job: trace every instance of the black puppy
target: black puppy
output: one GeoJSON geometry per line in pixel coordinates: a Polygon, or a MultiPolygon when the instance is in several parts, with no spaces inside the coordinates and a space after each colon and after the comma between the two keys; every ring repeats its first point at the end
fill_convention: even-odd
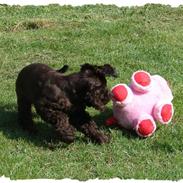
{"type": "Polygon", "coordinates": [[[86,106],[95,108],[95,109],[103,111],[110,99],[109,95],[109,91],[107,88],[106,76],[117,76],[114,68],[108,64],[101,66],[86,64],[82,65],[79,72],[68,75],[63,74],[68,68],[67,64],[61,70],[54,70],[46,65],[37,63],[27,66],[20,72],[16,81],[16,89],[18,109],[18,118],[19,122],[23,128],[33,133],[35,129],[32,119],[31,106],[33,104],[37,112],[43,120],[55,126],[56,130],[60,135],[62,141],[69,143],[74,141],[76,129],[82,132],[87,136],[96,142],[101,144],[109,141],[108,136],[104,135],[98,128],[96,124],[85,110],[86,106]]]}

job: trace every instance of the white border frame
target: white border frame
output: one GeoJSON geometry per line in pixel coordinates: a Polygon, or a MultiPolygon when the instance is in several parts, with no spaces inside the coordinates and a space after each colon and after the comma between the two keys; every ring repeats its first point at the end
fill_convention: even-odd
{"type": "MultiPolygon", "coordinates": [[[[91,4],[95,5],[96,4],[115,5],[120,7],[125,6],[142,6],[148,3],[159,4],[169,5],[173,7],[178,7],[179,5],[183,5],[183,1],[181,0],[0,0],[0,4],[17,5],[22,5],[20,6],[29,5],[44,5],[55,4],[64,5],[81,6],[87,4],[91,4]]],[[[43,183],[47,182],[52,183],[78,183],[81,181],[69,179],[56,180],[50,179],[42,179],[22,180],[10,180],[10,178],[7,178],[3,176],[1,177],[0,178],[0,182],[3,183],[31,183],[38,183],[36,182],[43,183]]],[[[106,183],[108,182],[113,183],[117,183],[115,182],[122,183],[132,183],[130,182],[137,183],[169,183],[176,182],[183,183],[183,180],[176,181],[172,181],[162,180],[164,181],[159,180],[153,181],[155,180],[136,180],[132,179],[122,180],[118,178],[113,178],[115,179],[103,180],[96,179],[84,181],[81,182],[91,183],[95,182],[106,183]]]]}
{"type": "Polygon", "coordinates": [[[68,5],[77,6],[81,6],[85,4],[107,4],[105,5],[113,4],[120,7],[125,6],[142,6],[148,3],[161,4],[170,5],[173,7],[178,7],[179,5],[183,5],[183,1],[181,0],[0,0],[0,4],[17,5],[44,5],[53,4],[68,5]]]}

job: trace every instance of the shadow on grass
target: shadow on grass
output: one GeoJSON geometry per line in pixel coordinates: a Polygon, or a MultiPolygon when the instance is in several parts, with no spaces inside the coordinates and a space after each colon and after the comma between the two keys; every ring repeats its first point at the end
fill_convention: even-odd
{"type": "MultiPolygon", "coordinates": [[[[53,127],[50,125],[46,123],[40,121],[40,119],[38,123],[35,119],[33,120],[36,121],[36,127],[38,131],[36,134],[31,134],[23,130],[17,121],[17,116],[16,105],[14,104],[10,104],[12,105],[8,105],[0,106],[0,130],[6,137],[14,140],[23,139],[34,144],[34,145],[39,146],[44,148],[48,148],[52,150],[57,148],[59,147],[66,148],[68,145],[60,141],[58,135],[56,135],[56,134],[53,127]]],[[[37,115],[33,114],[33,119],[37,115]]]]}
{"type": "MultiPolygon", "coordinates": [[[[33,113],[33,117],[36,124],[36,127],[38,132],[35,134],[31,134],[23,130],[19,125],[17,121],[17,117],[16,104],[10,104],[8,105],[0,106],[0,129],[6,137],[14,140],[23,139],[27,141],[32,143],[37,146],[50,149],[53,150],[57,148],[64,148],[68,147],[68,145],[60,141],[59,138],[58,134],[56,134],[54,128],[50,125],[47,123],[43,122],[40,120],[35,120],[36,115],[37,114],[33,113]]],[[[121,135],[126,137],[127,138],[137,138],[137,135],[131,131],[125,130],[127,129],[122,129],[117,126],[105,126],[105,120],[112,115],[112,110],[108,108],[106,108],[108,109],[104,112],[94,116],[94,120],[96,121],[98,126],[103,130],[109,133],[110,133],[110,129],[116,130],[120,130],[122,133],[121,135]]],[[[76,141],[79,140],[84,142],[87,143],[87,139],[84,137],[77,137],[76,135],[76,141]]]]}

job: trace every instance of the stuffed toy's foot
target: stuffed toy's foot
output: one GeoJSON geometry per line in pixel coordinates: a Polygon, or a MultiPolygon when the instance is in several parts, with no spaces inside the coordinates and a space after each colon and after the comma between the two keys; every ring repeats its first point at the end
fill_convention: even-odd
{"type": "Polygon", "coordinates": [[[120,105],[121,104],[122,106],[127,104],[131,102],[133,97],[133,94],[130,88],[125,84],[119,84],[115,86],[111,89],[112,98],[114,102],[115,100],[115,102],[120,105]]]}
{"type": "Polygon", "coordinates": [[[113,117],[108,118],[105,123],[108,127],[109,126],[117,124],[117,119],[116,118],[112,116],[113,117]]]}
{"type": "Polygon", "coordinates": [[[132,76],[131,81],[131,85],[133,88],[135,90],[141,93],[145,93],[145,92],[149,91],[149,90],[151,86],[151,75],[147,72],[142,70],[140,71],[136,71],[132,76]]]}
{"type": "Polygon", "coordinates": [[[139,119],[135,129],[137,134],[142,137],[148,137],[152,135],[155,131],[156,129],[156,125],[153,119],[150,115],[146,115],[144,116],[139,119]]]}
{"type": "Polygon", "coordinates": [[[167,124],[171,121],[173,114],[174,110],[173,109],[173,104],[170,102],[163,102],[161,101],[157,103],[154,108],[153,111],[154,118],[162,124],[167,124]]]}

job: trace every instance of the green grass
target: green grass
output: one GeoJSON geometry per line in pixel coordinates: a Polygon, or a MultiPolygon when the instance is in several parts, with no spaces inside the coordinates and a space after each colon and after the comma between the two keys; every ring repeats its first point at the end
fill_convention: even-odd
{"type": "MultiPolygon", "coordinates": [[[[170,179],[175,180],[183,178],[183,109],[182,105],[183,87],[183,7],[174,8],[158,5],[146,5],[142,7],[122,8],[101,5],[76,7],[52,5],[43,7],[28,6],[24,7],[0,5],[0,176],[4,175],[13,179],[38,178],[72,178],[82,180],[93,178],[108,179],[113,177],[143,179],[170,179]],[[118,70],[120,77],[116,79],[108,78],[109,87],[121,82],[129,83],[132,72],[142,68],[153,74],[159,74],[165,77],[169,82],[173,91],[174,97],[175,114],[172,123],[167,126],[158,125],[159,129],[152,138],[142,139],[126,131],[121,131],[117,129],[109,129],[102,127],[104,131],[110,133],[112,138],[111,143],[102,146],[93,144],[78,132],[76,142],[68,146],[58,140],[52,128],[41,121],[35,113],[35,120],[40,134],[36,136],[30,136],[25,132],[21,130],[16,121],[17,115],[15,88],[15,81],[19,71],[26,65],[35,62],[45,63],[58,69],[64,64],[70,65],[70,72],[78,71],[80,64],[87,62],[95,64],[112,63],[118,70]]],[[[109,102],[107,111],[101,114],[93,109],[87,109],[101,125],[111,114],[112,104],[109,102]]]]}

